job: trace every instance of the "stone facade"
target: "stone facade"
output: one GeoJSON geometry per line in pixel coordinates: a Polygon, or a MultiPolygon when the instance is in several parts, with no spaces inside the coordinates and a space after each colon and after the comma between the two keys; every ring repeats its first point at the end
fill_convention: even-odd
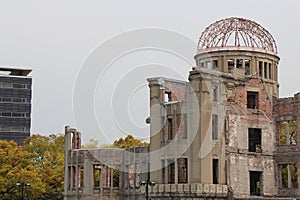
{"type": "MultiPolygon", "coordinates": [[[[267,199],[286,199],[299,197],[298,154],[298,143],[299,139],[297,134],[299,121],[298,112],[298,93],[294,98],[279,99],[278,71],[279,59],[274,41],[270,41],[275,47],[271,50],[261,47],[231,45],[217,46],[200,46],[204,36],[209,37],[205,32],[211,29],[208,27],[200,38],[198,51],[195,57],[196,64],[189,73],[189,82],[182,82],[162,77],[148,79],[150,90],[150,134],[151,138],[150,153],[151,172],[150,179],[159,184],[158,189],[152,190],[152,198],[170,198],[160,187],[166,186],[175,188],[179,185],[192,185],[203,184],[207,187],[228,187],[228,194],[225,198],[246,199],[260,198],[267,199]],[[184,160],[184,170],[182,170],[182,160],[184,160]],[[185,87],[185,92],[181,89],[185,87]]],[[[190,197],[182,195],[182,191],[174,188],[173,196],[179,199],[194,198],[192,199],[203,198],[204,192],[199,197],[189,189],[190,197]]],[[[234,18],[223,20],[244,24],[234,30],[238,36],[247,23],[245,19],[234,18]]],[[[221,41],[220,35],[215,37],[221,41]]],[[[219,30],[215,28],[211,31],[219,30]]]]}
{"type": "MultiPolygon", "coordinates": [[[[127,153],[134,150],[77,150],[80,144],[76,130],[68,129],[67,133],[66,154],[65,199],[72,199],[79,198],[84,199],[137,199],[147,197],[154,199],[276,199],[300,199],[299,185],[300,179],[299,173],[300,157],[300,117],[300,94],[287,98],[279,98],[278,67],[280,58],[277,53],[277,49],[274,39],[264,28],[249,20],[238,18],[231,18],[219,21],[204,30],[200,38],[197,54],[194,56],[196,65],[192,67],[187,81],[182,81],[161,77],[155,77],[147,79],[150,90],[150,116],[146,121],[150,126],[150,147],[146,157],[127,153]],[[95,176],[90,175],[95,171],[95,165],[101,167],[102,181],[95,185],[95,176]],[[113,187],[114,172],[117,168],[119,172],[118,188],[113,187]],[[80,168],[85,170],[83,180],[85,189],[80,187],[80,168]],[[138,182],[142,180],[156,183],[141,187],[138,182]],[[235,35],[233,45],[228,44],[230,35],[235,35]],[[73,148],[71,148],[70,134],[73,134],[73,148]],[[104,181],[111,184],[102,185],[104,181]],[[69,178],[73,176],[74,180],[69,178]]],[[[141,148],[137,151],[147,151],[141,148]]]]}
{"type": "Polygon", "coordinates": [[[142,196],[139,190],[140,186],[140,181],[144,180],[148,180],[148,166],[149,160],[148,147],[136,147],[125,149],[108,148],[100,149],[81,149],[81,134],[75,129],[66,127],[65,134],[65,161],[64,194],[64,200],[76,200],[113,199],[117,200],[128,199],[142,199],[142,196]]]}

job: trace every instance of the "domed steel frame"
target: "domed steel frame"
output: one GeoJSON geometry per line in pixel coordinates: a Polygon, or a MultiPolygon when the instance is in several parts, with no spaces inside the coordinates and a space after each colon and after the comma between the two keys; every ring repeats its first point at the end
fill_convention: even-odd
{"type": "Polygon", "coordinates": [[[199,39],[198,46],[198,51],[200,51],[208,48],[221,47],[251,47],[258,48],[266,50],[271,51],[276,54],[278,53],[277,48],[275,41],[273,37],[267,30],[257,23],[253,21],[246,19],[242,18],[232,17],[233,18],[228,18],[217,21],[206,28],[202,33],[199,39]]]}

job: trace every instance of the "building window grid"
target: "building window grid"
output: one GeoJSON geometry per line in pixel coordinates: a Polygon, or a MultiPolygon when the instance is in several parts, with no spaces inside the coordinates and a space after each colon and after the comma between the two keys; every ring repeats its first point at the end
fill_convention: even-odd
{"type": "Polygon", "coordinates": [[[0,82],[0,88],[7,89],[24,89],[28,90],[26,89],[31,89],[31,84],[26,84],[14,83],[0,82]]]}
{"type": "Polygon", "coordinates": [[[30,113],[22,112],[0,112],[0,117],[16,118],[30,118],[30,113]]]}
{"type": "Polygon", "coordinates": [[[16,127],[12,126],[14,127],[6,126],[1,126],[0,129],[1,132],[29,132],[30,130],[30,128],[28,127],[16,127]]]}

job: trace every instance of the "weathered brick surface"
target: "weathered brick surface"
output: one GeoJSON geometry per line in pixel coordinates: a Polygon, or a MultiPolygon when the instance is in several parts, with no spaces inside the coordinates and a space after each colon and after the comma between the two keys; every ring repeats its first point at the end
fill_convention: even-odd
{"type": "Polygon", "coordinates": [[[274,177],[274,163],[273,159],[274,143],[273,145],[274,138],[272,118],[272,104],[264,88],[264,86],[259,78],[251,78],[246,80],[245,84],[237,85],[230,93],[226,99],[231,99],[226,102],[227,120],[228,131],[227,134],[226,158],[227,162],[227,177],[228,183],[234,192],[234,195],[238,197],[245,197],[249,196],[250,187],[249,184],[249,171],[261,171],[263,174],[262,180],[263,184],[262,188],[264,195],[271,196],[276,196],[276,193],[274,177]],[[249,152],[248,147],[248,128],[261,128],[262,132],[262,152],[249,152]],[[253,90],[258,92],[258,109],[247,109],[247,91],[253,91],[253,90]]]}
{"type": "Polygon", "coordinates": [[[275,131],[276,137],[275,144],[276,142],[276,149],[274,157],[275,159],[276,165],[277,181],[279,189],[278,190],[278,196],[288,196],[293,197],[291,196],[299,197],[300,193],[298,188],[281,188],[280,183],[279,177],[280,173],[279,169],[277,167],[280,164],[287,164],[296,163],[298,170],[298,183],[300,183],[299,168],[300,170],[300,133],[300,92],[293,97],[274,99],[274,106],[273,110],[274,114],[274,122],[276,125],[275,131]],[[290,121],[292,120],[296,120],[297,127],[296,144],[286,145],[280,145],[280,121],[290,121]]]}

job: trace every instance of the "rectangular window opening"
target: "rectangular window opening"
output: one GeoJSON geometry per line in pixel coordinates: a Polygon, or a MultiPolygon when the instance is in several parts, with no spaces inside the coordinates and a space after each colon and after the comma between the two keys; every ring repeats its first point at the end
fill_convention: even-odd
{"type": "Polygon", "coordinates": [[[273,64],[269,63],[269,79],[273,80],[271,79],[273,79],[272,72],[272,65],[273,64]]]}
{"type": "Polygon", "coordinates": [[[112,171],[113,173],[113,187],[119,187],[119,181],[120,175],[119,170],[115,169],[110,169],[114,171],[112,171]]]}
{"type": "Polygon", "coordinates": [[[248,131],[248,142],[249,142],[248,144],[249,152],[255,152],[260,153],[262,152],[261,143],[261,129],[257,128],[249,128],[248,131]]]}
{"type": "Polygon", "coordinates": [[[164,185],[165,181],[165,160],[161,160],[162,172],[161,176],[162,174],[162,182],[164,185]]]}
{"type": "Polygon", "coordinates": [[[173,134],[173,119],[172,118],[168,118],[168,140],[172,140],[174,135],[173,134]]]}
{"type": "Polygon", "coordinates": [[[280,145],[296,145],[297,143],[297,125],[296,120],[292,120],[290,121],[284,121],[280,122],[280,131],[279,129],[280,137],[280,145]]]}
{"type": "Polygon", "coordinates": [[[187,162],[188,164],[187,158],[179,158],[178,160],[177,158],[178,176],[178,183],[187,183],[188,181],[188,167],[187,162]]]}
{"type": "Polygon", "coordinates": [[[243,66],[243,59],[237,59],[237,68],[242,68],[243,66]]]}
{"type": "Polygon", "coordinates": [[[219,159],[213,159],[213,184],[219,184],[219,159]]]}
{"type": "Polygon", "coordinates": [[[218,140],[218,115],[213,114],[212,117],[212,140],[218,140]]]}
{"type": "Polygon", "coordinates": [[[259,61],[259,76],[262,77],[263,69],[263,62],[261,61],[259,61]]]}
{"type": "Polygon", "coordinates": [[[172,98],[171,93],[170,91],[166,91],[164,95],[164,102],[168,102],[172,101],[172,100],[171,96],[172,98]]]}
{"type": "Polygon", "coordinates": [[[264,78],[267,79],[268,77],[267,69],[268,67],[268,63],[266,62],[264,62],[264,78]]]}
{"type": "Polygon", "coordinates": [[[251,71],[250,73],[250,60],[245,60],[245,75],[250,75],[251,71]]]}
{"type": "Polygon", "coordinates": [[[291,184],[293,185],[290,185],[294,188],[298,188],[298,175],[297,164],[293,163],[295,164],[290,164],[291,176],[291,184]]]}
{"type": "Polygon", "coordinates": [[[80,188],[84,187],[84,168],[82,167],[80,167],[80,171],[78,172],[80,172],[79,177],[79,187],[82,187],[80,188]]]}
{"type": "Polygon", "coordinates": [[[257,109],[258,107],[258,92],[247,92],[247,108],[253,109],[257,109]]]}
{"type": "Polygon", "coordinates": [[[260,172],[254,171],[250,171],[250,195],[252,195],[261,196],[262,178],[261,179],[262,173],[260,172]]]}
{"type": "Polygon", "coordinates": [[[169,165],[168,166],[168,183],[170,184],[174,184],[175,182],[175,164],[174,160],[168,160],[169,165]]]}
{"type": "Polygon", "coordinates": [[[283,164],[279,165],[281,180],[281,188],[298,188],[298,177],[297,164],[293,163],[291,164],[283,164]]]}
{"type": "Polygon", "coordinates": [[[227,60],[228,68],[228,72],[231,73],[232,73],[235,66],[234,59],[229,59],[227,60]]]}
{"type": "Polygon", "coordinates": [[[99,165],[94,165],[93,168],[93,175],[94,183],[94,187],[100,187],[101,173],[101,166],[99,165]]]}
{"type": "Polygon", "coordinates": [[[214,70],[218,70],[218,60],[213,60],[213,68],[214,70]]]}

